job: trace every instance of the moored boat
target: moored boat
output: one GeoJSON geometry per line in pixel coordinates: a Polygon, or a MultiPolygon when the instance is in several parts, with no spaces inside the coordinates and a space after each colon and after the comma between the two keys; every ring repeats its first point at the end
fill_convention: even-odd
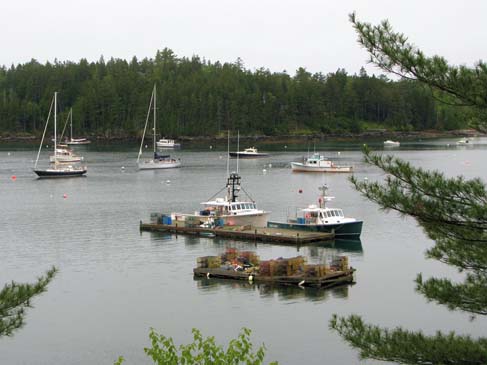
{"type": "Polygon", "coordinates": [[[232,158],[244,158],[248,159],[255,158],[260,158],[267,157],[270,155],[266,153],[262,153],[258,152],[257,148],[253,147],[249,147],[251,148],[246,148],[244,151],[230,152],[229,155],[232,158]]]}
{"type": "Polygon", "coordinates": [[[38,175],[39,178],[52,178],[73,177],[77,177],[82,176],[87,173],[87,169],[85,166],[81,166],[63,165],[62,160],[58,158],[59,149],[57,143],[57,92],[55,92],[47,120],[43,136],[41,141],[34,168],[34,172],[38,175]],[[51,111],[54,105],[54,155],[49,159],[54,165],[45,169],[37,169],[37,165],[48,124],[51,111]]]}
{"type": "Polygon", "coordinates": [[[174,141],[176,140],[172,139],[163,138],[156,142],[156,146],[159,148],[164,149],[173,149],[180,148],[181,146],[181,144],[174,141]]]}
{"type": "Polygon", "coordinates": [[[181,160],[179,159],[171,158],[170,155],[165,155],[159,154],[156,150],[156,95],[157,97],[156,85],[154,85],[150,101],[142,139],[137,160],[138,168],[141,170],[166,169],[173,168],[177,168],[181,166],[181,160]],[[150,114],[151,107],[153,107],[153,158],[151,159],[141,160],[142,150],[146,132],[150,114]]]}
{"type": "Polygon", "coordinates": [[[353,168],[352,166],[343,166],[337,165],[333,162],[318,153],[314,153],[313,155],[304,159],[303,163],[297,162],[291,162],[292,171],[297,172],[319,172],[342,173],[347,173],[352,172],[353,168]]]}
{"type": "Polygon", "coordinates": [[[354,218],[344,216],[342,209],[327,207],[326,202],[331,201],[334,197],[326,196],[327,185],[320,187],[321,194],[318,200],[318,205],[312,204],[305,208],[298,209],[295,217],[289,218],[284,222],[268,221],[268,227],[275,228],[284,228],[310,231],[333,232],[337,238],[360,238],[363,222],[354,218]]]}
{"type": "Polygon", "coordinates": [[[398,147],[400,146],[400,142],[397,141],[387,140],[383,142],[385,148],[386,147],[398,147]]]}
{"type": "Polygon", "coordinates": [[[171,216],[174,221],[183,221],[187,224],[211,226],[219,225],[222,226],[241,226],[266,227],[270,212],[259,209],[256,204],[252,199],[243,200],[239,199],[239,194],[241,190],[241,177],[236,173],[232,173],[228,176],[226,187],[227,193],[224,198],[217,198],[200,203],[204,208],[192,214],[172,213],[171,216]]]}

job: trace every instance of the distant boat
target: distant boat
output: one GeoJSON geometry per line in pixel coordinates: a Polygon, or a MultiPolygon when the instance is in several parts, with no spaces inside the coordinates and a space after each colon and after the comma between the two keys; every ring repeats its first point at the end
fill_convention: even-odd
{"type": "Polygon", "coordinates": [[[57,159],[59,151],[57,144],[57,136],[56,138],[57,130],[57,91],[54,94],[53,102],[51,105],[43,136],[42,138],[34,168],[34,172],[38,175],[39,178],[53,178],[72,177],[76,177],[83,176],[87,171],[86,167],[77,166],[69,165],[63,165],[61,161],[57,159]],[[48,124],[53,105],[54,103],[54,155],[50,157],[54,157],[50,161],[53,162],[53,166],[46,169],[37,169],[37,165],[39,158],[45,134],[48,124]]]}
{"type": "Polygon", "coordinates": [[[154,85],[146,120],[142,139],[140,148],[137,160],[138,167],[140,170],[157,169],[162,169],[177,168],[181,166],[181,160],[172,158],[168,155],[159,154],[156,150],[156,85],[154,85]],[[141,155],[148,123],[150,114],[151,107],[153,107],[153,159],[140,160],[141,155]]]}
{"type": "Polygon", "coordinates": [[[471,144],[471,141],[467,138],[463,138],[456,142],[457,145],[467,145],[471,144]]]}
{"type": "Polygon", "coordinates": [[[256,147],[251,147],[249,148],[244,149],[244,151],[230,152],[229,154],[231,158],[248,158],[246,159],[257,158],[267,157],[270,155],[266,153],[259,153],[256,147]]]}
{"type": "MultiPolygon", "coordinates": [[[[65,143],[68,145],[83,145],[91,143],[92,142],[85,138],[73,138],[73,131],[72,112],[72,107],[70,110],[69,117],[68,115],[70,122],[70,138],[68,139],[66,139],[65,143]]],[[[63,129],[63,133],[64,135],[64,131],[63,129]]]]}
{"type": "Polygon", "coordinates": [[[156,146],[159,148],[166,149],[176,149],[181,147],[181,144],[176,142],[174,141],[176,140],[163,138],[156,142],[156,146]]]}
{"type": "Polygon", "coordinates": [[[50,159],[51,164],[56,162],[56,161],[60,163],[67,163],[80,162],[84,159],[82,158],[84,157],[76,155],[73,151],[68,148],[62,147],[58,143],[56,151],[56,156],[51,154],[50,159]]]}
{"type": "Polygon", "coordinates": [[[295,162],[291,162],[292,172],[315,172],[338,173],[347,173],[352,172],[353,169],[352,166],[343,166],[337,165],[333,162],[318,153],[314,153],[312,156],[305,158],[303,163],[295,162]]]}
{"type": "Polygon", "coordinates": [[[273,228],[279,228],[310,231],[329,232],[334,232],[336,238],[353,238],[358,239],[361,233],[363,222],[354,218],[344,216],[342,209],[327,207],[326,202],[331,201],[334,197],[327,196],[325,191],[329,188],[325,185],[319,188],[321,192],[320,196],[318,200],[318,205],[312,204],[305,208],[299,209],[296,213],[296,217],[288,218],[286,222],[280,222],[268,221],[268,227],[273,228]]]}
{"type": "Polygon", "coordinates": [[[383,142],[385,147],[398,147],[400,146],[400,142],[397,141],[387,140],[383,142]]]}

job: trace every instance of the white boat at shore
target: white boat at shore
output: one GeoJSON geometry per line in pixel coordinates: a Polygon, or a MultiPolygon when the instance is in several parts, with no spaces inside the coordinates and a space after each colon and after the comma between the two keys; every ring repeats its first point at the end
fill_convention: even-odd
{"type": "Polygon", "coordinates": [[[455,143],[458,145],[468,145],[472,144],[471,140],[467,138],[463,138],[459,140],[455,143]]]}
{"type": "Polygon", "coordinates": [[[258,158],[268,157],[270,155],[266,153],[259,153],[256,147],[250,147],[250,148],[246,148],[244,151],[230,152],[229,155],[232,158],[243,158],[247,159],[258,158]]]}
{"type": "Polygon", "coordinates": [[[164,149],[176,149],[181,147],[181,144],[174,141],[176,140],[172,139],[163,138],[156,142],[156,146],[159,148],[164,149]]]}
{"type": "Polygon", "coordinates": [[[165,155],[159,154],[156,150],[156,93],[156,85],[154,85],[153,91],[151,97],[143,134],[138,156],[137,160],[138,168],[141,170],[166,169],[173,168],[177,168],[181,166],[181,160],[179,159],[171,158],[170,155],[165,155]],[[153,158],[151,159],[141,160],[142,150],[150,114],[151,108],[153,106],[153,158]]]}
{"type": "Polygon", "coordinates": [[[291,162],[292,172],[316,172],[339,173],[347,173],[352,172],[353,168],[352,166],[343,166],[337,165],[333,162],[318,153],[314,153],[313,155],[304,159],[303,163],[297,162],[291,162]]]}
{"type": "Polygon", "coordinates": [[[398,147],[400,146],[400,142],[398,141],[387,140],[383,142],[385,148],[386,147],[398,147]]]}

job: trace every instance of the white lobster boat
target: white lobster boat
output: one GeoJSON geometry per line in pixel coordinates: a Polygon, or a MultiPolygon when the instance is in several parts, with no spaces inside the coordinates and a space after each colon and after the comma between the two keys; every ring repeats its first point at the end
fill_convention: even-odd
{"type": "Polygon", "coordinates": [[[347,173],[352,172],[353,169],[352,166],[343,166],[337,165],[332,161],[317,153],[314,153],[312,156],[305,158],[303,163],[295,162],[291,162],[292,172],[316,172],[339,173],[347,173]]]}

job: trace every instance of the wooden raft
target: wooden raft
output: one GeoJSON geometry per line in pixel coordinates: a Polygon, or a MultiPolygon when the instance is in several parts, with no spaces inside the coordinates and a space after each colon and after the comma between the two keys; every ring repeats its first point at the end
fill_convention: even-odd
{"type": "Polygon", "coordinates": [[[205,235],[212,234],[219,237],[268,242],[274,242],[298,244],[330,240],[334,239],[334,233],[322,232],[316,232],[296,230],[281,228],[261,228],[233,226],[228,226],[212,228],[192,227],[188,227],[181,224],[170,224],[170,225],[154,223],[144,223],[140,222],[140,230],[145,231],[152,231],[169,232],[179,234],[205,235]]]}
{"type": "Polygon", "coordinates": [[[354,282],[354,275],[355,269],[351,268],[346,271],[337,271],[321,277],[305,277],[304,275],[284,276],[260,276],[257,274],[250,274],[240,271],[236,271],[231,269],[215,268],[195,268],[193,271],[195,276],[200,277],[217,278],[233,280],[240,280],[249,281],[257,283],[263,283],[285,285],[317,287],[324,288],[329,288],[335,286],[347,284],[354,282]]]}

